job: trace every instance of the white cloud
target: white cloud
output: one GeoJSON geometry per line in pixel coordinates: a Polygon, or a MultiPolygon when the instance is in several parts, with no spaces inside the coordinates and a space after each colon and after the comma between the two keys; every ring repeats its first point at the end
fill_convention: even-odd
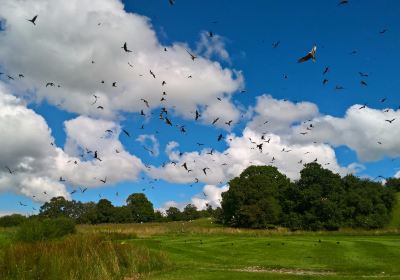
{"type": "MultiPolygon", "coordinates": [[[[196,108],[213,104],[218,96],[224,95],[230,96],[243,86],[242,74],[234,70],[222,68],[220,64],[200,56],[193,62],[187,51],[193,52],[186,44],[177,42],[169,46],[163,46],[158,40],[149,19],[140,15],[126,12],[121,2],[117,0],[69,0],[30,0],[26,1],[2,0],[0,6],[0,16],[5,22],[5,28],[0,37],[0,63],[13,77],[22,72],[25,77],[11,82],[15,93],[22,95],[29,93],[30,98],[39,101],[44,99],[65,110],[94,117],[113,118],[123,112],[138,112],[145,107],[140,98],[147,99],[151,108],[162,106],[173,108],[175,113],[187,118],[193,118],[196,108]],[[25,19],[38,15],[36,27],[25,19]],[[125,41],[132,53],[125,53],[121,47],[125,41]],[[167,92],[166,101],[160,102],[163,91],[167,92]],[[46,87],[46,82],[54,82],[56,87],[46,87]],[[99,97],[96,105],[91,105],[94,101],[93,94],[99,97]],[[112,87],[112,82],[117,82],[117,87],[112,87]],[[150,76],[150,69],[157,77],[150,76]],[[166,81],[166,85],[162,86],[162,81],[166,81]],[[96,108],[103,105],[103,110],[96,108]]],[[[235,107],[231,104],[226,107],[232,116],[235,107]]],[[[229,97],[224,102],[231,102],[229,97]]],[[[217,36],[214,41],[220,41],[217,36]]]]}
{"type": "Polygon", "coordinates": [[[2,139],[0,147],[0,191],[10,191],[30,197],[38,201],[45,201],[55,196],[70,197],[65,185],[92,187],[103,185],[99,180],[107,177],[107,184],[135,180],[143,168],[141,160],[125,151],[118,138],[121,130],[120,126],[111,121],[97,120],[82,116],[65,123],[67,138],[64,152],[61,148],[55,146],[51,132],[45,120],[31,109],[27,109],[25,104],[19,99],[9,94],[5,88],[0,83],[0,130],[2,134],[2,139]],[[92,151],[97,150],[102,162],[93,158],[93,153],[87,154],[86,148],[92,151]],[[105,133],[107,129],[114,130],[111,134],[105,133]],[[60,177],[66,180],[61,182],[60,177]]]}
{"type": "Polygon", "coordinates": [[[197,44],[197,52],[202,54],[209,59],[215,56],[220,59],[229,63],[231,62],[229,54],[225,47],[225,39],[219,35],[217,34],[212,34],[212,38],[209,32],[202,31],[200,35],[200,40],[197,44]]]}
{"type": "Polygon", "coordinates": [[[193,204],[198,210],[202,210],[206,209],[208,205],[212,206],[214,209],[221,206],[222,196],[220,195],[224,192],[228,191],[229,187],[230,186],[226,185],[220,187],[213,185],[204,185],[202,193],[197,194],[190,199],[190,201],[186,202],[167,201],[158,209],[163,212],[171,207],[176,207],[182,211],[187,204],[193,204]]]}
{"type": "Polygon", "coordinates": [[[146,135],[142,134],[144,135],[139,135],[137,139],[136,140],[142,144],[145,149],[149,152],[151,156],[153,156],[157,157],[159,154],[159,143],[155,135],[146,135]],[[151,145],[151,147],[147,146],[148,141],[150,141],[151,145]]]}

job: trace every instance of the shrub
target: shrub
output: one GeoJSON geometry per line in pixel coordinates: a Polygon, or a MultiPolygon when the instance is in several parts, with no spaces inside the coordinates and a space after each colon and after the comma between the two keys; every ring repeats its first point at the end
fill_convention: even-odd
{"type": "Polygon", "coordinates": [[[20,241],[29,242],[41,241],[58,238],[62,237],[69,234],[75,233],[75,222],[71,219],[67,218],[45,219],[43,220],[35,218],[27,221],[21,225],[16,234],[16,239],[20,241]]]}
{"type": "Polygon", "coordinates": [[[22,223],[26,221],[27,218],[25,216],[18,214],[14,214],[12,215],[11,215],[0,217],[0,227],[12,227],[21,225],[22,223]]]}

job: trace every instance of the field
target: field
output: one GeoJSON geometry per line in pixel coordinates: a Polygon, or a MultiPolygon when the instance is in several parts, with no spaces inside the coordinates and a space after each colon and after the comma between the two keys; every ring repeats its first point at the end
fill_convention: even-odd
{"type": "MultiPolygon", "coordinates": [[[[146,255],[155,255],[160,254],[167,259],[167,264],[149,266],[140,273],[125,275],[125,280],[138,279],[160,280],[165,279],[281,279],[361,279],[400,279],[400,236],[398,230],[364,231],[345,230],[338,232],[288,232],[284,230],[273,231],[259,230],[242,230],[222,227],[215,225],[208,218],[191,222],[185,222],[121,225],[80,226],[78,235],[91,237],[95,233],[114,235],[113,241],[120,244],[130,244],[134,248],[146,248],[146,255]]],[[[0,250],[11,239],[12,231],[0,231],[0,250]]],[[[157,256],[156,261],[165,261],[157,256]]],[[[137,254],[144,253],[140,249],[137,254]]]]}

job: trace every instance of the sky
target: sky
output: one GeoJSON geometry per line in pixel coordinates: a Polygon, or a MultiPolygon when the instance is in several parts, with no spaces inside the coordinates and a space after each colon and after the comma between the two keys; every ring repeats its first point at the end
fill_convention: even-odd
{"type": "Polygon", "coordinates": [[[109,0],[0,0],[0,126],[0,215],[11,213],[37,213],[41,204],[52,197],[61,195],[69,199],[93,202],[105,197],[115,205],[123,205],[128,194],[143,191],[158,210],[172,206],[182,207],[190,202],[203,209],[207,203],[218,207],[222,192],[229,188],[228,182],[250,165],[273,165],[293,180],[298,179],[302,164],[316,160],[323,166],[343,176],[350,173],[369,178],[400,176],[400,82],[398,75],[400,40],[400,3],[396,1],[351,0],[341,6],[337,0],[316,1],[210,1],[176,0],[173,6],[166,0],[143,0],[129,1],[109,0]],[[316,45],[316,61],[296,62],[316,45]],[[36,15],[35,25],[29,21],[36,15]],[[200,115],[195,121],[196,109],[200,115]]]}

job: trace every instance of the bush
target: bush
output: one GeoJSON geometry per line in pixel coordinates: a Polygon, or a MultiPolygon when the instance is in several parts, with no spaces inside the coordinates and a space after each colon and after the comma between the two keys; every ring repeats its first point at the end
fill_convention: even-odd
{"type": "Polygon", "coordinates": [[[36,219],[31,219],[22,224],[16,234],[16,239],[20,241],[29,242],[41,241],[58,238],[62,237],[69,234],[75,233],[75,222],[71,219],[67,218],[45,219],[43,220],[35,218],[36,219]]]}
{"type": "Polygon", "coordinates": [[[25,216],[18,214],[14,214],[12,215],[11,215],[0,217],[0,227],[12,227],[21,225],[22,223],[26,221],[27,218],[25,216]]]}

